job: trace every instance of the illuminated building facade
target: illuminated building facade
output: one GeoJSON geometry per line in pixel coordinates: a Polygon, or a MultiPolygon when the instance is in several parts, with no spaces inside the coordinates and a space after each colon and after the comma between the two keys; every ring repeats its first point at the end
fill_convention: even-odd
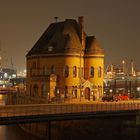
{"type": "Polygon", "coordinates": [[[96,100],[100,99],[103,95],[103,83],[104,75],[103,77],[104,69],[104,53],[99,43],[94,36],[87,36],[84,31],[83,18],[82,16],[78,18],[78,22],[73,19],[67,19],[62,22],[56,22],[51,24],[29,52],[26,57],[27,59],[27,95],[34,97],[46,97],[46,99],[50,99],[54,97],[60,97],[66,99],[70,98],[84,100],[82,99],[92,100],[96,100]]]}

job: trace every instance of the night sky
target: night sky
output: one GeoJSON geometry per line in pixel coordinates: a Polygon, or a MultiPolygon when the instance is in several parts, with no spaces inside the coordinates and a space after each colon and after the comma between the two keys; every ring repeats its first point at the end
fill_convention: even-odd
{"type": "Polygon", "coordinates": [[[0,0],[0,37],[1,51],[3,58],[3,64],[10,65],[11,57],[17,70],[20,71],[26,68],[26,57],[27,51],[31,49],[36,42],[49,25],[51,23],[55,21],[53,17],[57,16],[59,17],[58,21],[62,21],[68,18],[76,19],[80,16],[84,16],[85,32],[89,35],[94,35],[103,47],[105,51],[105,64],[108,65],[112,63],[115,64],[121,64],[121,61],[124,60],[129,64],[131,59],[133,59],[136,69],[140,71],[140,34],[140,0],[0,0]]]}

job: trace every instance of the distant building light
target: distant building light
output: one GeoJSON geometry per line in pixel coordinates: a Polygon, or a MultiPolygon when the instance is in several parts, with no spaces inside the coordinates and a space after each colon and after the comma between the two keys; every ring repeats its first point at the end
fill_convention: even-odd
{"type": "Polygon", "coordinates": [[[140,87],[137,87],[137,91],[140,91],[140,87]]]}
{"type": "Polygon", "coordinates": [[[59,94],[60,93],[58,88],[57,90],[57,94],[59,94]]]}
{"type": "Polygon", "coordinates": [[[16,74],[13,74],[12,77],[15,78],[16,76],[16,74]]]}
{"type": "Polygon", "coordinates": [[[125,64],[125,62],[126,61],[122,60],[122,64],[125,64]]]}
{"type": "Polygon", "coordinates": [[[114,90],[110,89],[110,93],[114,92],[112,91],[114,90]]]}
{"type": "Polygon", "coordinates": [[[25,68],[23,72],[26,73],[26,69],[25,68]]]}
{"type": "Polygon", "coordinates": [[[1,87],[5,88],[7,86],[4,85],[1,87]]]}
{"type": "Polygon", "coordinates": [[[84,94],[82,90],[81,94],[82,98],[84,94]]]}
{"type": "Polygon", "coordinates": [[[8,74],[6,73],[4,73],[4,78],[7,78],[8,76],[8,74]]]}
{"type": "Polygon", "coordinates": [[[126,77],[122,77],[123,81],[125,78],[126,77]]]}

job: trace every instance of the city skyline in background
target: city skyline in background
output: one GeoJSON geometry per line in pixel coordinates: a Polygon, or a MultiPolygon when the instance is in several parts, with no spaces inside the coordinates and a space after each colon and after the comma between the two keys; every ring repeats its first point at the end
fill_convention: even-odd
{"type": "Polygon", "coordinates": [[[11,65],[11,58],[14,65],[18,71],[23,71],[26,67],[26,55],[28,51],[29,51],[51,23],[55,21],[54,16],[60,17],[58,18],[58,22],[69,18],[72,19],[76,19],[80,16],[84,16],[84,28],[87,35],[94,35],[100,43],[102,47],[105,51],[105,66],[106,66],[112,63],[117,65],[121,65],[123,59],[129,65],[132,59],[137,70],[140,71],[139,59],[140,43],[139,39],[140,33],[140,29],[139,25],[140,23],[140,19],[139,15],[140,11],[139,7],[140,1],[136,0],[132,1],[133,0],[108,0],[104,1],[100,0],[73,0],[69,1],[63,0],[56,1],[52,0],[35,0],[37,1],[32,0],[28,1],[16,0],[11,1],[5,0],[6,1],[0,0],[1,3],[0,8],[1,10],[0,15],[1,19],[0,30],[0,43],[1,51],[4,60],[7,65],[11,65]]]}

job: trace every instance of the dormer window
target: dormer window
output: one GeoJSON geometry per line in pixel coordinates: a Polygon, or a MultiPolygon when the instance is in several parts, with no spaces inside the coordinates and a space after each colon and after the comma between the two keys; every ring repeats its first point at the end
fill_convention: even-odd
{"type": "Polygon", "coordinates": [[[53,46],[49,46],[48,49],[49,52],[52,52],[53,50],[53,46]]]}

